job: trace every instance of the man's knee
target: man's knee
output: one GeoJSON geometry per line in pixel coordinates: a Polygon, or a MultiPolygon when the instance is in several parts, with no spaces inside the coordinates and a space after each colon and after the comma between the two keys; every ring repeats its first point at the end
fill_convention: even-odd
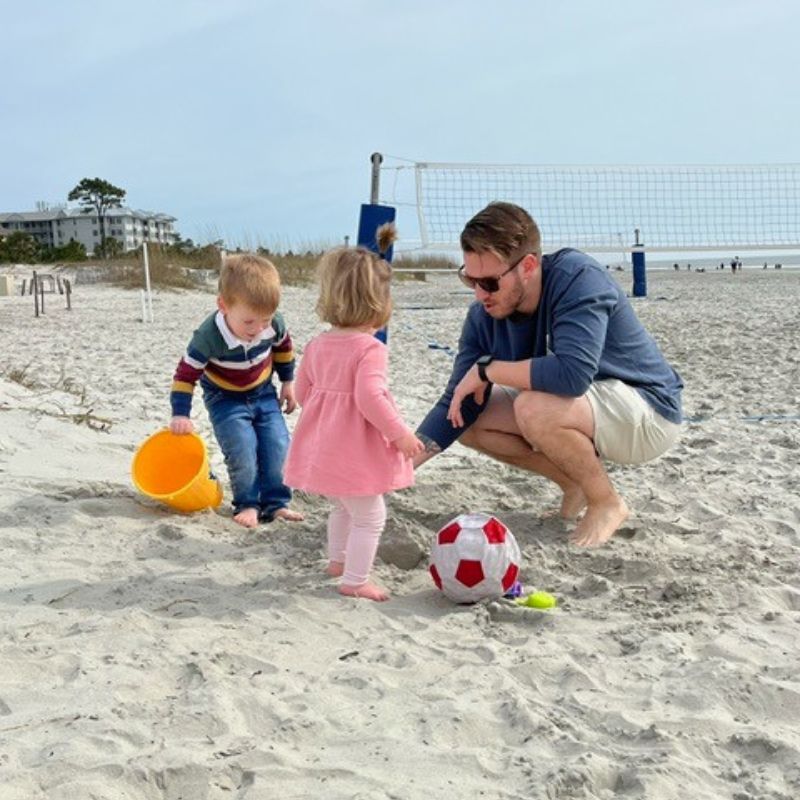
{"type": "Polygon", "coordinates": [[[546,413],[545,405],[541,400],[542,393],[531,391],[523,391],[514,398],[513,407],[515,420],[521,431],[529,431],[538,429],[544,424],[549,424],[548,420],[550,415],[546,413]]]}
{"type": "Polygon", "coordinates": [[[591,438],[594,434],[594,423],[591,407],[585,395],[581,397],[563,397],[533,390],[520,393],[515,399],[513,408],[517,425],[529,438],[538,439],[539,434],[547,434],[562,427],[576,430],[591,438]]]}

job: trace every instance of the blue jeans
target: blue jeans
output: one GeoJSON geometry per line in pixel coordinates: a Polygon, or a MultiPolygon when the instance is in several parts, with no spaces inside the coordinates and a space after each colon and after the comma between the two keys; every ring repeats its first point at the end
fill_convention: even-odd
{"type": "Polygon", "coordinates": [[[232,488],[234,515],[247,508],[258,508],[260,521],[271,521],[278,509],[288,506],[292,496],[291,489],[283,483],[283,467],[289,444],[289,435],[273,384],[269,381],[247,392],[226,391],[203,381],[204,401],[218,442],[223,452],[232,488]]]}

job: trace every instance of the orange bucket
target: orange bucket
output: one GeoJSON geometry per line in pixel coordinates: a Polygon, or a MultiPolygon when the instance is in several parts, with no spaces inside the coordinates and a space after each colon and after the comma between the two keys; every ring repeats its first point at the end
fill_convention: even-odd
{"type": "Polygon", "coordinates": [[[176,435],[165,429],[152,435],[141,444],[134,456],[131,469],[133,483],[139,491],[151,498],[160,501],[181,512],[191,512],[220,506],[223,494],[220,482],[210,474],[207,449],[203,440],[195,434],[176,435]]]}

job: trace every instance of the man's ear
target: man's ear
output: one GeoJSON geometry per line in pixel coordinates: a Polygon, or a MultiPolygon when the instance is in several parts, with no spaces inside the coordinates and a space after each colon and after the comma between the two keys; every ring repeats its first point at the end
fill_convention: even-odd
{"type": "Polygon", "coordinates": [[[227,309],[225,305],[224,301],[221,295],[217,295],[217,308],[223,315],[227,313],[227,309]]]}
{"type": "Polygon", "coordinates": [[[524,277],[529,278],[533,276],[540,267],[540,258],[535,254],[527,254],[524,258],[522,266],[524,277]]]}

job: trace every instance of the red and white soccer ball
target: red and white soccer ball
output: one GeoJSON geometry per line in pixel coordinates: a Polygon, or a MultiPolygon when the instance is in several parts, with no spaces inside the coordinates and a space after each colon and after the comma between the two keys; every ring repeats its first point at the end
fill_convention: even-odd
{"type": "Polygon", "coordinates": [[[520,550],[511,531],[494,516],[481,512],[458,515],[437,532],[432,543],[429,569],[435,584],[450,599],[458,603],[469,603],[488,598],[498,598],[511,590],[518,578],[521,562],[520,550]]]}

